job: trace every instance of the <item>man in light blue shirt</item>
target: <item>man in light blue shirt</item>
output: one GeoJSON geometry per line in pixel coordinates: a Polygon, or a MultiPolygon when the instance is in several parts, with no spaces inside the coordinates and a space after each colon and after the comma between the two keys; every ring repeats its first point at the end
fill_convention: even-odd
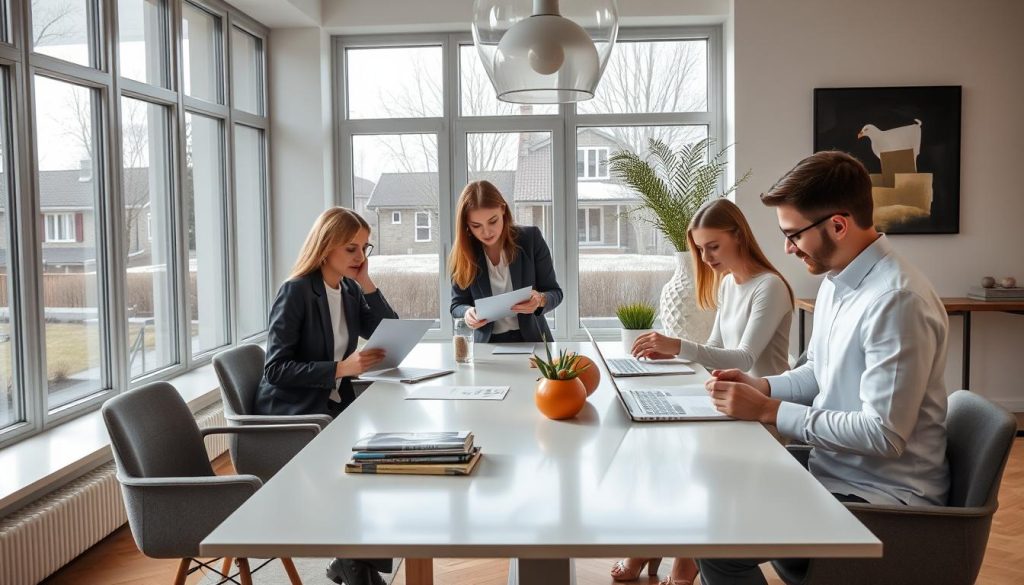
{"type": "MultiPolygon", "coordinates": [[[[812,445],[808,470],[840,500],[901,505],[945,505],[949,488],[945,426],[947,396],[944,381],[948,319],[941,301],[927,278],[893,251],[892,244],[874,229],[870,176],[861,163],[843,152],[819,152],[805,159],[781,179],[761,200],[776,209],[787,252],[801,259],[812,274],[826,274],[817,294],[813,331],[805,364],[780,376],[754,378],[736,370],[715,371],[707,387],[718,409],[734,417],[777,425],[781,435],[812,445]]],[[[708,585],[766,583],[756,560],[701,560],[702,582],[708,585]]]]}

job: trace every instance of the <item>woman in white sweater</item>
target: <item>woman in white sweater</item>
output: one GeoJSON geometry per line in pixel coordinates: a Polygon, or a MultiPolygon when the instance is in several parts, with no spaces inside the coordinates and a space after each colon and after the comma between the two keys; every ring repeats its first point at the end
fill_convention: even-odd
{"type": "MultiPolygon", "coordinates": [[[[660,359],[680,357],[694,361],[709,369],[739,369],[758,377],[780,374],[788,369],[789,334],[794,304],[791,287],[766,257],[754,238],[749,225],[738,206],[724,198],[707,203],[693,216],[687,235],[696,273],[697,304],[703,309],[717,309],[714,327],[708,340],[704,343],[670,337],[656,332],[639,337],[633,345],[632,354],[638,358],[660,359]]],[[[615,581],[635,581],[646,566],[650,575],[656,574],[660,559],[629,558],[618,562],[611,571],[615,581]]],[[[669,577],[662,581],[662,585],[691,585],[699,571],[693,559],[676,559],[669,577]]]]}

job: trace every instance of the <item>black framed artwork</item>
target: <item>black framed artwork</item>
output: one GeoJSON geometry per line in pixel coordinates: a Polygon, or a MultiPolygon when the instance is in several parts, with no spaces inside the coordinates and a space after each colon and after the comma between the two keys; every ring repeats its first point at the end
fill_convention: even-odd
{"type": "Polygon", "coordinates": [[[849,153],[865,164],[872,178],[876,228],[888,234],[950,234],[959,232],[961,109],[962,88],[958,86],[923,86],[919,87],[820,88],[814,89],[814,150],[841,150],[849,153]]]}

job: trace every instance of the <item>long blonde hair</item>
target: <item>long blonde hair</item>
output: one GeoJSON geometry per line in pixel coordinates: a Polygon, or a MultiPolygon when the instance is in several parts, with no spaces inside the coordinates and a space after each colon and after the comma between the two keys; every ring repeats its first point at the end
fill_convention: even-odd
{"type": "Polygon", "coordinates": [[[697,301],[698,306],[706,310],[717,309],[717,299],[721,276],[702,261],[692,234],[695,229],[702,228],[715,229],[729,232],[737,239],[740,255],[761,269],[776,274],[786,286],[789,292],[791,303],[794,299],[792,288],[786,280],[767,258],[758,244],[746,219],[739,207],[729,199],[719,198],[704,204],[693,217],[687,230],[687,240],[695,269],[697,301]]]}
{"type": "Polygon", "coordinates": [[[456,210],[456,226],[455,239],[449,258],[450,273],[453,282],[462,289],[467,289],[476,278],[479,270],[475,248],[476,239],[471,232],[468,220],[468,213],[472,210],[502,208],[503,228],[499,241],[508,264],[512,263],[516,256],[517,250],[516,240],[517,232],[509,207],[501,193],[496,186],[487,181],[482,180],[468,183],[460,195],[456,210]]]}
{"type": "Polygon", "coordinates": [[[362,217],[352,210],[342,207],[333,207],[324,211],[316,220],[310,230],[290,274],[289,279],[305,276],[319,269],[326,260],[329,253],[336,248],[347,244],[352,241],[361,229],[370,230],[370,226],[362,217]]]}

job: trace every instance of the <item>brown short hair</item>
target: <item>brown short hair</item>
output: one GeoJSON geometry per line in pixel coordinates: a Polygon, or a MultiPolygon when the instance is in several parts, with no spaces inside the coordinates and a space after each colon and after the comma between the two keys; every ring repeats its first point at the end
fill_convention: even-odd
{"type": "Polygon", "coordinates": [[[786,174],[766,193],[761,196],[762,203],[770,207],[790,205],[806,216],[816,216],[831,212],[848,212],[859,227],[866,229],[873,225],[873,204],[871,180],[867,170],[861,162],[847,153],[838,151],[821,151],[805,158],[786,174]]]}

